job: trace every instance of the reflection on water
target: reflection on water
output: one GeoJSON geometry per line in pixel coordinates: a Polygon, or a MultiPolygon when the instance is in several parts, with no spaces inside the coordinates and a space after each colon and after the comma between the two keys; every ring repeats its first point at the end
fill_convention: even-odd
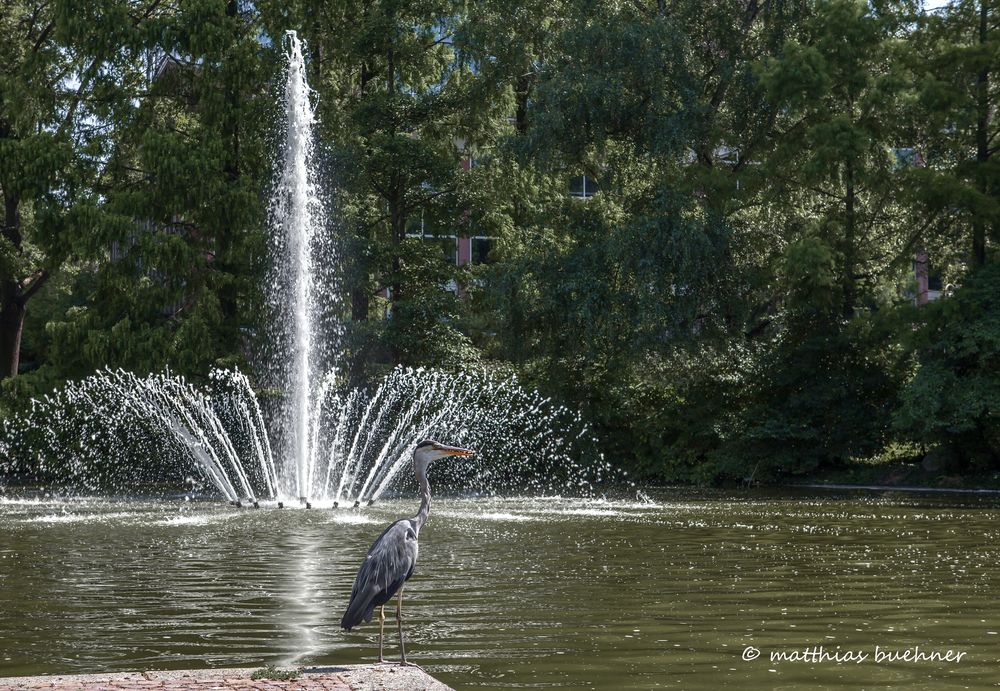
{"type": "MultiPolygon", "coordinates": [[[[695,688],[825,685],[983,686],[995,683],[1000,626],[993,604],[999,595],[1000,503],[991,498],[810,494],[776,496],[675,492],[657,494],[651,503],[553,499],[437,499],[421,538],[421,561],[406,591],[408,646],[415,661],[457,688],[695,688]],[[771,662],[770,652],[814,650],[874,652],[876,644],[883,650],[963,651],[962,662],[771,662]],[[755,661],[743,661],[743,651],[751,645],[763,652],[755,661]]],[[[345,634],[338,626],[359,561],[384,524],[415,509],[416,500],[384,502],[367,509],[248,510],[197,502],[131,502],[0,499],[0,674],[283,664],[335,664],[371,661],[377,654],[377,623],[345,634]]],[[[387,656],[396,656],[395,636],[388,636],[387,656]]]]}

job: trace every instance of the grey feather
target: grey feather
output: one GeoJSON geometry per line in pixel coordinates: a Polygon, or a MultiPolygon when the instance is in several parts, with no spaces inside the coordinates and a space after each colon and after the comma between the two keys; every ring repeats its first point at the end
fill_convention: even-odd
{"type": "MultiPolygon", "coordinates": [[[[474,454],[472,450],[449,446],[430,440],[423,440],[415,446],[413,454],[414,471],[420,491],[421,502],[417,514],[411,518],[399,519],[388,526],[371,546],[358,572],[352,590],[350,601],[341,622],[341,627],[349,631],[362,622],[369,622],[375,607],[383,605],[389,601],[412,575],[418,556],[418,539],[421,528],[427,519],[430,511],[431,491],[427,476],[428,464],[434,459],[457,455],[468,456],[474,454]]],[[[401,659],[405,663],[401,614],[397,608],[397,622],[399,630],[401,659]]],[[[380,660],[382,648],[382,635],[380,629],[380,660]]]]}
{"type": "Polygon", "coordinates": [[[370,621],[374,608],[382,605],[389,601],[413,572],[418,554],[417,529],[413,519],[401,519],[388,526],[370,548],[354,582],[350,602],[341,623],[342,628],[349,630],[363,621],[370,621]]]}

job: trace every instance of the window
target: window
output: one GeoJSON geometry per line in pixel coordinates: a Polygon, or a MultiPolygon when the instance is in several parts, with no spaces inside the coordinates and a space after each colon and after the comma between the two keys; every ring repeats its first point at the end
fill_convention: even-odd
{"type": "Polygon", "coordinates": [[[575,177],[570,182],[570,192],[571,196],[582,199],[586,199],[591,197],[599,191],[599,186],[595,180],[584,175],[575,177]]]}
{"type": "Polygon", "coordinates": [[[439,248],[442,258],[449,263],[457,263],[458,259],[458,247],[457,238],[452,235],[445,235],[439,236],[428,234],[423,235],[410,235],[410,237],[416,237],[422,240],[426,244],[430,246],[439,248]]]}
{"type": "Polygon", "coordinates": [[[456,236],[444,236],[435,238],[425,238],[425,241],[436,241],[439,245],[442,251],[444,259],[450,263],[454,264],[458,264],[458,244],[456,236]]]}
{"type": "Polygon", "coordinates": [[[410,218],[407,223],[406,233],[406,237],[419,239],[428,244],[435,245],[441,248],[443,259],[451,263],[457,263],[458,259],[458,243],[456,235],[438,235],[431,232],[425,224],[422,216],[410,218]]]}
{"type": "Polygon", "coordinates": [[[488,263],[492,260],[490,253],[493,247],[493,238],[478,236],[471,239],[471,263],[478,264],[488,263]]]}

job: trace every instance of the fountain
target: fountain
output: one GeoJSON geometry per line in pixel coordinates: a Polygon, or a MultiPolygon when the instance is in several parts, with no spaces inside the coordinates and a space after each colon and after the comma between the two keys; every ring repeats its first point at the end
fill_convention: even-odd
{"type": "Polygon", "coordinates": [[[213,370],[208,387],[200,387],[169,373],[140,377],[121,370],[100,372],[34,402],[29,413],[6,424],[0,458],[6,457],[6,473],[24,476],[56,493],[94,492],[110,488],[122,494],[185,486],[195,494],[207,486],[231,502],[281,501],[285,506],[367,504],[397,490],[398,484],[412,479],[405,470],[416,441],[430,435],[481,450],[475,461],[438,465],[436,485],[480,493],[588,494],[612,472],[592,447],[594,441],[580,415],[520,386],[513,376],[498,376],[479,370],[459,374],[422,369],[396,368],[373,389],[334,387],[335,373],[327,375],[310,401],[312,413],[306,426],[310,441],[306,463],[300,467],[295,457],[273,452],[261,409],[247,376],[232,370],[213,370]],[[593,451],[594,461],[583,466],[577,459],[593,451]]]}
{"type": "MultiPolygon", "coordinates": [[[[272,312],[277,316],[287,312],[290,304],[292,320],[274,319],[275,328],[271,336],[284,345],[276,362],[268,363],[277,370],[279,386],[289,393],[287,409],[283,418],[290,433],[290,456],[294,463],[294,492],[304,500],[308,493],[312,435],[310,431],[311,421],[312,384],[316,378],[319,355],[314,337],[314,326],[318,323],[320,315],[314,258],[330,247],[323,240],[325,210],[317,186],[314,136],[315,116],[306,74],[301,42],[294,31],[288,31],[288,65],[284,93],[285,119],[284,153],[277,187],[270,210],[272,231],[271,239],[274,256],[268,284],[276,287],[270,294],[272,312]]],[[[333,290],[323,294],[328,309],[335,308],[337,292],[333,290]]]]}
{"type": "Polygon", "coordinates": [[[283,397],[271,431],[248,377],[236,370],[213,370],[207,385],[198,386],[168,372],[141,377],[119,370],[105,370],[33,402],[29,414],[5,423],[0,446],[0,471],[26,477],[57,492],[96,491],[109,486],[123,493],[185,486],[190,494],[208,487],[235,505],[258,506],[262,500],[289,506],[369,505],[410,478],[405,469],[416,442],[429,436],[481,450],[475,462],[443,464],[436,484],[477,492],[586,493],[611,473],[580,415],[520,386],[515,377],[481,369],[458,373],[397,367],[374,387],[346,389],[338,378],[335,347],[339,326],[328,319],[336,312],[338,290],[332,277],[335,259],[316,171],[313,104],[306,79],[302,45],[293,31],[288,33],[288,75],[284,91],[284,145],[270,211],[274,262],[267,283],[275,328],[267,337],[275,352],[263,368],[283,397]],[[577,460],[589,453],[592,460],[584,466],[577,460]]]}

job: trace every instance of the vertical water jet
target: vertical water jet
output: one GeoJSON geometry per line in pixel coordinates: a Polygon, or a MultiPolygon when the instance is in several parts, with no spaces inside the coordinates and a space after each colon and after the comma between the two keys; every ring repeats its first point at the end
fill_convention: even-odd
{"type": "Polygon", "coordinates": [[[322,365],[318,356],[315,329],[317,322],[315,259],[323,243],[322,232],[325,226],[325,208],[319,194],[314,127],[316,123],[312,94],[308,84],[302,44],[294,30],[286,33],[288,63],[283,95],[285,127],[280,170],[271,209],[274,258],[272,284],[278,288],[270,293],[275,314],[290,314],[291,320],[282,320],[283,336],[286,352],[281,354],[285,362],[279,365],[284,371],[284,381],[290,475],[282,478],[284,492],[299,497],[309,497],[311,480],[309,472],[312,453],[312,384],[316,379],[316,368],[322,365]]]}

